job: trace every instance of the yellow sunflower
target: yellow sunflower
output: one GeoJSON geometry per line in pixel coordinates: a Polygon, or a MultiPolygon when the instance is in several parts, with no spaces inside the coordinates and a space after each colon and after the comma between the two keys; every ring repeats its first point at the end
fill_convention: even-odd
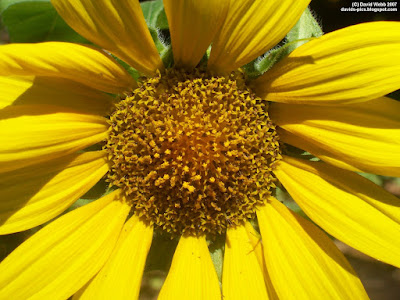
{"type": "Polygon", "coordinates": [[[400,267],[400,203],[398,199],[354,172],[366,172],[392,176],[400,176],[400,103],[382,96],[400,88],[400,24],[395,22],[365,23],[333,32],[302,45],[263,75],[253,80],[247,79],[239,68],[267,51],[284,38],[309,4],[309,0],[225,0],[164,0],[171,36],[174,68],[165,69],[148,30],[138,1],[76,0],[51,0],[57,11],[72,28],[101,48],[67,43],[11,44],[0,47],[0,81],[1,91],[0,130],[1,134],[0,155],[0,234],[9,234],[33,228],[58,216],[105,176],[114,190],[99,199],[59,217],[24,242],[0,264],[0,299],[97,299],[133,299],[138,297],[143,273],[154,230],[180,239],[158,299],[368,299],[356,273],[330,239],[316,226],[290,210],[272,196],[277,182],[284,186],[309,218],[331,235],[359,250],[386,263],[400,267]],[[221,286],[207,246],[218,235],[226,235],[221,286]],[[118,57],[143,74],[137,83],[108,53],[118,57]],[[310,161],[293,155],[288,144],[315,155],[321,161],[310,161]],[[202,59],[211,43],[212,47],[206,68],[202,59]],[[259,233],[248,220],[256,217],[258,221],[259,233]]]}

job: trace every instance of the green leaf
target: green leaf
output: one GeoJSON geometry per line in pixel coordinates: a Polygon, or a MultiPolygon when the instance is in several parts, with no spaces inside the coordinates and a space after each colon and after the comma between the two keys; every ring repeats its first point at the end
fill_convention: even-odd
{"type": "MultiPolygon", "coordinates": [[[[0,15],[2,14],[4,10],[5,10],[10,6],[17,3],[22,2],[26,2],[30,0],[1,0],[0,3],[0,15]]],[[[47,2],[50,0],[36,0],[39,1],[47,2]]]]}
{"type": "Polygon", "coordinates": [[[55,41],[64,41],[80,43],[89,43],[86,39],[82,37],[67,25],[63,19],[59,16],[57,12],[48,0],[2,0],[0,8],[4,25],[7,27],[10,37],[10,42],[32,42],[55,41]]]}

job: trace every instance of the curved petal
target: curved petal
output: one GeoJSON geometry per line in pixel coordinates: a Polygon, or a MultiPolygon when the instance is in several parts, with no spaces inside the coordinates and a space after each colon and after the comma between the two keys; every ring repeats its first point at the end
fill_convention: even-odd
{"type": "Polygon", "coordinates": [[[60,214],[65,210],[92,187],[105,175],[108,170],[108,165],[106,159],[106,153],[103,151],[97,151],[71,155],[63,158],[38,164],[22,169],[0,174],[0,234],[7,234],[21,231],[32,228],[44,223],[60,214]]]}
{"type": "Polygon", "coordinates": [[[136,0],[108,1],[110,0],[51,0],[52,4],[64,20],[75,30],[84,37],[114,54],[138,70],[149,75],[155,74],[157,69],[163,69],[162,63],[146,24],[139,2],[136,0]]]}
{"type": "Polygon", "coordinates": [[[358,250],[377,259],[396,266],[400,267],[400,200],[365,178],[355,173],[334,167],[321,162],[312,162],[288,157],[284,157],[274,172],[278,178],[305,213],[317,224],[329,233],[345,243],[358,250]]]}
{"type": "Polygon", "coordinates": [[[345,169],[356,172],[361,172],[363,171],[354,167],[354,166],[344,162],[341,157],[335,158],[326,155],[326,151],[314,143],[300,137],[278,127],[278,133],[280,141],[291,145],[306,151],[326,162],[332,165],[336,166],[340,168],[345,169]]]}
{"type": "Polygon", "coordinates": [[[264,207],[259,207],[257,215],[264,244],[264,252],[268,270],[280,299],[350,299],[369,299],[360,281],[351,266],[343,255],[329,238],[319,229],[310,222],[293,213],[276,199],[270,198],[264,207]]]}
{"type": "Polygon", "coordinates": [[[274,0],[270,1],[260,0],[231,0],[229,11],[226,20],[212,46],[211,53],[208,65],[211,70],[224,73],[234,70],[248,63],[279,43],[296,23],[311,0],[274,0]]]}
{"type": "Polygon", "coordinates": [[[47,43],[29,44],[10,44],[0,46],[0,76],[44,76],[64,78],[69,79],[99,90],[111,93],[121,93],[137,86],[133,78],[126,72],[124,68],[117,63],[108,55],[104,52],[91,47],[71,43],[55,42],[45,42],[47,43]]]}
{"type": "Polygon", "coordinates": [[[216,300],[220,300],[221,296],[218,278],[212,261],[210,256],[205,237],[182,236],[176,249],[168,275],[160,292],[158,300],[172,299],[186,299],[201,300],[205,299],[216,300]]]}
{"type": "Polygon", "coordinates": [[[230,228],[227,230],[224,257],[222,280],[222,290],[223,298],[228,299],[269,299],[264,279],[263,266],[259,264],[255,250],[253,246],[251,238],[243,225],[235,228],[230,228]]]}
{"type": "Polygon", "coordinates": [[[0,76],[0,109],[10,105],[29,105],[36,104],[64,106],[82,112],[101,115],[106,115],[112,107],[113,98],[106,94],[86,86],[67,79],[51,77],[19,76],[0,76]]]}
{"type": "Polygon", "coordinates": [[[114,192],[92,203],[79,208],[61,217],[45,227],[23,243],[0,264],[0,299],[67,299],[100,270],[112,252],[130,208],[127,204],[116,199],[120,192],[114,192]]]}
{"type": "MultiPolygon", "coordinates": [[[[289,138],[294,144],[330,163],[351,170],[360,170],[364,172],[390,176],[400,176],[400,102],[387,98],[381,98],[365,102],[340,106],[295,105],[274,103],[270,106],[269,112],[271,119],[282,128],[298,137],[289,138]],[[295,140],[301,140],[299,145],[295,140]]],[[[284,141],[286,136],[283,132],[282,137],[284,141]]]]}
{"type": "Polygon", "coordinates": [[[219,30],[225,19],[229,6],[229,0],[204,0],[200,1],[196,0],[163,0],[171,34],[171,39],[175,65],[189,69],[194,68],[199,62],[205,53],[208,47],[219,30]]]}
{"type": "Polygon", "coordinates": [[[326,34],[299,47],[270,70],[253,82],[253,88],[259,96],[271,101],[301,104],[316,104],[320,105],[366,101],[377,98],[396,90],[400,87],[400,22],[373,22],[355,25],[326,34]]]}
{"type": "Polygon", "coordinates": [[[136,216],[133,216],[125,225],[121,233],[121,235],[110,258],[102,269],[91,282],[80,291],[74,295],[73,299],[111,299],[115,300],[138,299],[142,278],[143,271],[145,266],[147,255],[151,245],[153,233],[153,227],[145,224],[136,216]]]}
{"type": "Polygon", "coordinates": [[[245,222],[245,228],[247,232],[247,235],[252,246],[252,248],[257,258],[259,264],[263,272],[265,284],[267,288],[267,291],[269,295],[269,299],[274,300],[280,300],[276,293],[275,289],[272,284],[265,262],[263,244],[260,234],[254,229],[250,222],[245,222]]]}
{"type": "Polygon", "coordinates": [[[65,156],[94,144],[106,138],[108,127],[106,119],[102,117],[94,115],[82,114],[67,110],[63,107],[35,105],[31,106],[27,105],[11,106],[0,110],[0,131],[2,134],[2,142],[0,145],[0,173],[6,172],[55,158],[65,156]]]}

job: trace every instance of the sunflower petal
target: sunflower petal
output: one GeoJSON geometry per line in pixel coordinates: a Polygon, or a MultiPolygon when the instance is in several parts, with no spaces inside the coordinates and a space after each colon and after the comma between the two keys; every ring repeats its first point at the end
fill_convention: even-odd
{"type": "Polygon", "coordinates": [[[356,172],[362,172],[362,171],[347,163],[343,162],[342,158],[338,158],[336,159],[331,156],[326,156],[326,151],[317,145],[287,131],[280,128],[278,128],[278,133],[280,141],[291,145],[306,151],[326,162],[332,165],[336,166],[340,168],[345,169],[356,172]]]}
{"type": "Polygon", "coordinates": [[[97,0],[51,0],[52,4],[64,20],[75,30],[84,37],[114,54],[138,70],[146,74],[151,75],[155,73],[157,69],[163,69],[162,63],[147,26],[138,0],[129,1],[125,0],[121,1],[97,0]]]}
{"type": "Polygon", "coordinates": [[[400,176],[400,102],[387,98],[380,98],[374,100],[342,106],[329,106],[301,105],[295,106],[288,104],[274,103],[270,106],[269,113],[274,122],[285,130],[297,136],[292,138],[288,135],[282,134],[283,140],[290,139],[293,144],[311,153],[328,162],[343,168],[388,176],[400,176]]]}
{"type": "Polygon", "coordinates": [[[213,43],[210,58],[208,64],[209,68],[218,72],[228,72],[236,69],[248,63],[276,45],[289,31],[296,23],[311,0],[275,0],[271,1],[259,0],[231,0],[230,6],[227,17],[218,35],[213,43]]]}
{"type": "Polygon", "coordinates": [[[179,67],[183,67],[189,69],[194,68],[199,62],[205,53],[207,49],[223,23],[229,7],[229,0],[204,0],[200,1],[196,0],[164,0],[164,4],[170,29],[172,46],[175,64],[179,67]]]}
{"type": "Polygon", "coordinates": [[[108,167],[104,152],[101,151],[77,154],[46,162],[10,172],[0,174],[0,220],[3,220],[0,226],[0,234],[8,234],[32,228],[45,222],[60,214],[91,188],[106,174],[108,167]]]}
{"type": "Polygon", "coordinates": [[[263,75],[253,82],[253,88],[259,96],[271,101],[301,104],[315,104],[319,105],[358,102],[365,101],[377,98],[396,90],[400,87],[400,22],[372,22],[355,25],[326,34],[301,46],[263,75]]]}
{"type": "Polygon", "coordinates": [[[125,225],[113,253],[110,258],[102,269],[91,282],[75,295],[73,299],[112,299],[116,300],[133,299],[138,299],[142,278],[144,268],[148,252],[151,245],[153,233],[153,228],[143,223],[137,216],[133,216],[125,225]]]}
{"type": "Polygon", "coordinates": [[[251,238],[243,225],[238,227],[228,229],[226,237],[225,249],[222,280],[222,288],[223,298],[230,299],[269,299],[264,279],[263,270],[263,266],[259,264],[251,238]]]}
{"type": "Polygon", "coordinates": [[[24,76],[0,76],[0,109],[10,105],[31,105],[35,104],[65,106],[78,111],[92,114],[105,115],[109,112],[112,106],[113,97],[99,91],[67,79],[46,77],[24,76]]]}
{"type": "Polygon", "coordinates": [[[356,274],[343,255],[326,235],[310,222],[296,215],[275,199],[271,198],[265,206],[259,208],[257,215],[264,244],[264,251],[267,267],[270,275],[280,299],[318,299],[322,298],[327,299],[369,299],[356,274]]]}
{"type": "Polygon", "coordinates": [[[92,203],[77,209],[61,217],[32,236],[7,257],[0,265],[0,299],[67,299],[99,271],[111,253],[117,240],[130,207],[121,201],[115,200],[118,196],[119,192],[114,192],[92,203]]]}
{"type": "Polygon", "coordinates": [[[171,299],[184,299],[201,300],[205,299],[214,300],[220,300],[221,296],[218,278],[210,256],[205,237],[182,236],[175,252],[170,270],[158,297],[159,300],[171,299]]]}
{"type": "Polygon", "coordinates": [[[400,267],[400,203],[399,199],[358,174],[331,166],[322,162],[313,162],[285,157],[274,172],[279,179],[297,203],[310,218],[330,234],[354,248],[377,259],[396,266],[400,267]]]}
{"type": "Polygon", "coordinates": [[[120,93],[137,86],[133,78],[127,73],[123,67],[118,64],[108,55],[104,52],[89,46],[85,46],[71,43],[55,42],[45,42],[47,43],[29,44],[10,44],[0,46],[0,76],[44,76],[64,78],[69,79],[99,90],[111,93],[120,93]]]}
{"type": "Polygon", "coordinates": [[[277,300],[279,299],[273,286],[265,263],[264,252],[263,246],[260,234],[256,231],[250,223],[251,222],[246,222],[245,224],[245,228],[247,232],[247,236],[249,237],[249,241],[256,256],[259,264],[263,272],[265,282],[269,296],[269,299],[277,300]]]}
{"type": "Polygon", "coordinates": [[[0,143],[0,173],[9,171],[55,158],[65,156],[94,144],[106,138],[108,128],[106,119],[102,117],[93,115],[81,114],[74,112],[68,112],[65,108],[53,106],[30,105],[22,105],[20,106],[10,106],[0,110],[0,132],[2,132],[2,143],[0,143]]]}

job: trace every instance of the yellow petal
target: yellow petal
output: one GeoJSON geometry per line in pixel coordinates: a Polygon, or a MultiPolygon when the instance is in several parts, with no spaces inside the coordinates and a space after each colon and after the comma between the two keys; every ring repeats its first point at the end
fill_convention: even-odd
{"type": "Polygon", "coordinates": [[[70,155],[59,159],[38,164],[22,169],[0,174],[0,220],[2,220],[0,227],[0,234],[8,234],[32,228],[45,222],[55,217],[64,211],[93,186],[105,175],[108,170],[108,165],[106,159],[106,153],[101,151],[70,155]]]}
{"type": "Polygon", "coordinates": [[[55,42],[45,42],[47,43],[29,44],[10,44],[0,46],[0,76],[44,76],[64,78],[72,80],[86,85],[95,89],[111,93],[119,93],[127,91],[136,86],[136,84],[132,77],[126,72],[124,68],[117,63],[108,55],[104,52],[89,46],[85,46],[71,43],[55,42]]]}
{"type": "Polygon", "coordinates": [[[172,299],[170,300],[181,299],[202,300],[206,299],[211,300],[220,300],[221,296],[218,278],[212,261],[210,256],[205,237],[200,237],[185,236],[181,237],[174,255],[170,270],[158,297],[159,300],[172,299]]]}
{"type": "Polygon", "coordinates": [[[10,105],[30,105],[35,104],[65,106],[81,112],[85,112],[93,114],[105,115],[109,112],[112,106],[112,97],[99,91],[67,79],[59,78],[27,76],[0,76],[0,109],[10,105]]]}
{"type": "Polygon", "coordinates": [[[400,22],[372,22],[352,26],[329,33],[307,43],[298,48],[262,76],[255,80],[253,87],[259,96],[272,101],[290,103],[313,104],[330,104],[358,102],[377,98],[396,90],[400,87],[400,22]]]}
{"type": "Polygon", "coordinates": [[[312,162],[288,157],[284,157],[275,171],[276,176],[307,215],[317,224],[329,233],[345,243],[377,259],[396,266],[400,267],[400,200],[365,178],[355,173],[337,168],[321,162],[312,162]]]}
{"type": "Polygon", "coordinates": [[[117,200],[119,192],[114,192],[92,203],[77,209],[61,217],[32,236],[7,257],[0,265],[0,299],[67,299],[97,273],[107,260],[114,247],[130,208],[127,204],[117,200]]]}
{"type": "Polygon", "coordinates": [[[23,105],[19,106],[10,106],[0,110],[0,132],[2,133],[0,147],[0,173],[17,169],[26,166],[64,156],[85,148],[98,142],[106,138],[108,126],[105,118],[99,116],[66,111],[66,108],[53,106],[30,105],[23,105]]]}
{"type": "Polygon", "coordinates": [[[153,228],[143,223],[137,216],[133,216],[125,225],[121,233],[121,235],[110,258],[102,269],[91,282],[75,295],[73,299],[114,299],[112,300],[138,299],[139,292],[141,284],[143,272],[148,252],[151,245],[153,233],[153,228]]]}
{"type": "Polygon", "coordinates": [[[272,197],[265,206],[259,208],[257,215],[264,244],[264,252],[268,270],[280,299],[330,299],[334,300],[341,299],[369,299],[360,281],[352,268],[343,255],[329,238],[323,232],[310,222],[292,212],[272,197]]]}
{"type": "Polygon", "coordinates": [[[259,264],[255,250],[253,246],[251,238],[243,225],[238,227],[228,229],[226,237],[222,281],[222,288],[223,298],[230,299],[269,299],[264,279],[263,271],[263,267],[259,264]]]}
{"type": "Polygon", "coordinates": [[[103,48],[111,52],[138,70],[149,75],[154,74],[157,69],[163,69],[162,63],[147,26],[138,0],[127,1],[91,0],[52,0],[51,2],[61,16],[73,29],[86,38],[103,48]]]}
{"type": "Polygon", "coordinates": [[[315,144],[314,141],[309,141],[280,128],[278,128],[279,139],[283,142],[299,148],[304,150],[319,158],[324,161],[328,163],[336,166],[340,168],[345,169],[356,172],[363,172],[359,169],[358,169],[351,165],[353,162],[350,164],[345,163],[342,159],[342,157],[335,158],[331,155],[326,155],[326,150],[322,149],[320,146],[315,144]]]}
{"type": "Polygon", "coordinates": [[[276,45],[282,40],[289,31],[296,23],[311,0],[275,0],[271,1],[259,0],[231,0],[227,17],[218,35],[213,43],[210,58],[208,64],[209,68],[218,72],[226,72],[234,70],[248,63],[276,45]]]}
{"type": "MultiPolygon", "coordinates": [[[[297,143],[296,138],[289,138],[294,145],[312,153],[324,160],[340,167],[352,170],[360,170],[364,172],[390,176],[400,176],[400,102],[387,98],[380,98],[370,101],[340,106],[295,105],[274,103],[270,106],[270,116],[277,125],[296,136],[301,143],[297,143]]],[[[283,139],[288,138],[283,133],[283,139]]]]}
{"type": "Polygon", "coordinates": [[[204,0],[200,1],[196,0],[164,0],[164,4],[170,29],[172,46],[175,64],[179,67],[183,67],[189,69],[194,68],[199,62],[205,53],[208,47],[223,23],[227,13],[229,5],[229,0],[204,0]]]}
{"type": "Polygon", "coordinates": [[[247,230],[247,235],[252,246],[252,248],[257,258],[259,264],[263,272],[265,284],[267,288],[267,291],[269,295],[269,299],[278,300],[279,298],[276,293],[275,288],[274,288],[265,263],[263,242],[262,242],[260,234],[256,231],[250,223],[251,222],[246,222],[245,226],[246,232],[247,230]]]}

